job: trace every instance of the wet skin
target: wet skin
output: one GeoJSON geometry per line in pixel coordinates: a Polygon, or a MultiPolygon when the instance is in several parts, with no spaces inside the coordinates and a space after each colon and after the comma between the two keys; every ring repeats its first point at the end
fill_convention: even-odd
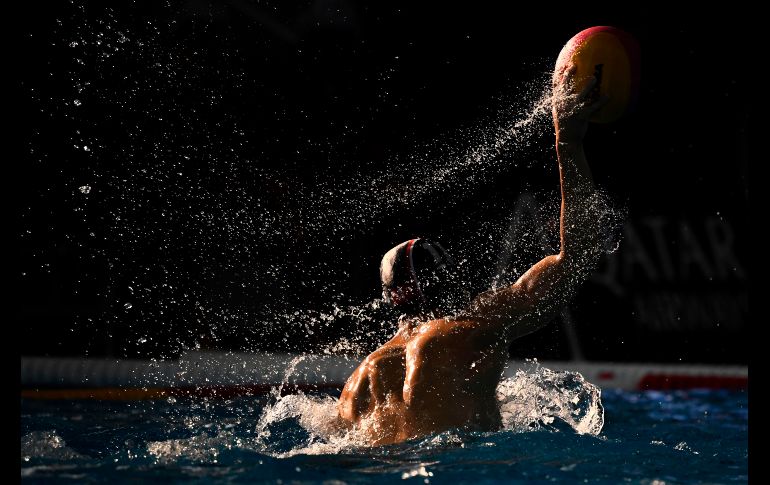
{"type": "Polygon", "coordinates": [[[554,95],[552,105],[561,184],[560,253],[546,257],[534,265],[511,286],[482,293],[459,316],[426,321],[406,320],[391,340],[365,358],[344,386],[338,405],[339,416],[344,424],[360,429],[374,445],[388,444],[454,428],[493,430],[501,425],[495,392],[507,361],[509,346],[513,340],[541,328],[552,320],[591,272],[602,253],[597,205],[592,202],[594,186],[581,143],[587,129],[587,119],[605,103],[606,98],[589,105],[585,100],[595,81],[590,83],[579,93],[573,93],[575,67],[567,66],[554,75],[554,95]]]}

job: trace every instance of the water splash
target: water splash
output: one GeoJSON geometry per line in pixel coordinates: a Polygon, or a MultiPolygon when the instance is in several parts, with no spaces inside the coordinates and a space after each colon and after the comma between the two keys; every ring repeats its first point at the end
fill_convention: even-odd
{"type": "MultiPolygon", "coordinates": [[[[278,386],[270,396],[253,428],[253,433],[234,432],[234,427],[243,424],[239,418],[236,423],[219,422],[208,425],[197,436],[149,442],[146,449],[147,455],[160,464],[183,460],[216,462],[220,454],[228,450],[248,451],[277,458],[287,458],[299,455],[317,455],[351,453],[368,448],[369,444],[365,434],[354,428],[347,427],[340,421],[337,411],[337,399],[328,395],[312,395],[301,392],[282,396],[278,386]]],[[[518,371],[513,377],[502,379],[496,391],[503,421],[503,430],[517,433],[537,431],[553,431],[557,422],[564,423],[577,434],[599,435],[603,426],[603,409],[600,390],[576,372],[550,370],[534,362],[526,369],[518,371]]],[[[468,438],[459,431],[451,430],[422,438],[415,446],[423,448],[463,447],[468,438]]],[[[285,374],[287,379],[302,359],[298,357],[289,365],[285,374]]]]}
{"type": "Polygon", "coordinates": [[[518,370],[514,377],[503,379],[498,386],[497,393],[504,428],[516,431],[525,431],[552,424],[557,420],[564,422],[579,434],[599,435],[604,425],[604,412],[601,400],[601,389],[586,380],[580,373],[572,371],[555,371],[541,366],[534,360],[530,369],[518,370]]]}
{"type": "Polygon", "coordinates": [[[35,431],[24,435],[21,439],[21,456],[23,461],[30,461],[30,457],[56,460],[69,460],[85,458],[85,456],[68,447],[64,439],[58,434],[56,430],[50,430],[46,431],[35,431]]]}
{"type": "MultiPolygon", "coordinates": [[[[586,381],[579,372],[565,371],[553,371],[534,362],[526,369],[520,370],[512,377],[502,379],[497,389],[497,398],[505,431],[526,432],[542,429],[548,429],[558,421],[567,425],[578,434],[599,435],[604,423],[604,416],[600,388],[586,381]]],[[[368,442],[364,434],[343,425],[337,414],[337,399],[330,396],[316,396],[300,393],[283,396],[273,392],[271,401],[264,408],[256,427],[257,437],[254,443],[259,452],[282,458],[302,454],[320,454],[337,453],[367,446],[368,442]],[[296,438],[292,446],[286,447],[286,433],[296,438]]],[[[462,440],[451,431],[427,438],[427,442],[436,445],[462,444],[462,440]]]]}

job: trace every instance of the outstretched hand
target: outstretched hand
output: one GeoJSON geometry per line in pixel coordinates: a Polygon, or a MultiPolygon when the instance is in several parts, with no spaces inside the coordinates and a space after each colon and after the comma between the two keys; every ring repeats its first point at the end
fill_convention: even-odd
{"type": "Polygon", "coordinates": [[[576,68],[574,64],[566,65],[562,72],[554,76],[552,103],[552,112],[557,141],[561,143],[574,143],[581,142],[587,130],[589,118],[610,99],[604,96],[597,100],[593,101],[588,98],[597,81],[593,76],[579,93],[575,93],[576,84],[575,79],[576,68]]]}

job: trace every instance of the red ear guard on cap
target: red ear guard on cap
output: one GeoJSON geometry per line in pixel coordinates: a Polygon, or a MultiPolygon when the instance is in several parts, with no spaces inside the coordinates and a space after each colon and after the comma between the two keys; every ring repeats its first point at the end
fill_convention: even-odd
{"type": "Polygon", "coordinates": [[[424,270],[431,272],[454,265],[454,261],[440,244],[421,238],[416,238],[400,244],[388,251],[383,258],[380,268],[381,278],[383,286],[383,297],[386,303],[394,306],[417,305],[428,307],[429,303],[418,274],[424,270]]]}

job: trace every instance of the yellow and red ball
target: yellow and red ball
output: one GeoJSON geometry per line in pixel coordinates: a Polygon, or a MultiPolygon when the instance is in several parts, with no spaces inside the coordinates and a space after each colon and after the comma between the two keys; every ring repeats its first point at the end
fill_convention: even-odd
{"type": "Polygon", "coordinates": [[[604,123],[615,121],[634,109],[638,98],[640,75],[640,58],[639,45],[631,35],[617,28],[606,26],[597,26],[583,30],[569,40],[560,53],[555,66],[554,76],[560,74],[569,62],[576,66],[575,79],[575,90],[579,93],[592,76],[596,76],[598,82],[589,96],[592,100],[603,96],[609,96],[607,103],[589,119],[593,122],[604,123]]]}

